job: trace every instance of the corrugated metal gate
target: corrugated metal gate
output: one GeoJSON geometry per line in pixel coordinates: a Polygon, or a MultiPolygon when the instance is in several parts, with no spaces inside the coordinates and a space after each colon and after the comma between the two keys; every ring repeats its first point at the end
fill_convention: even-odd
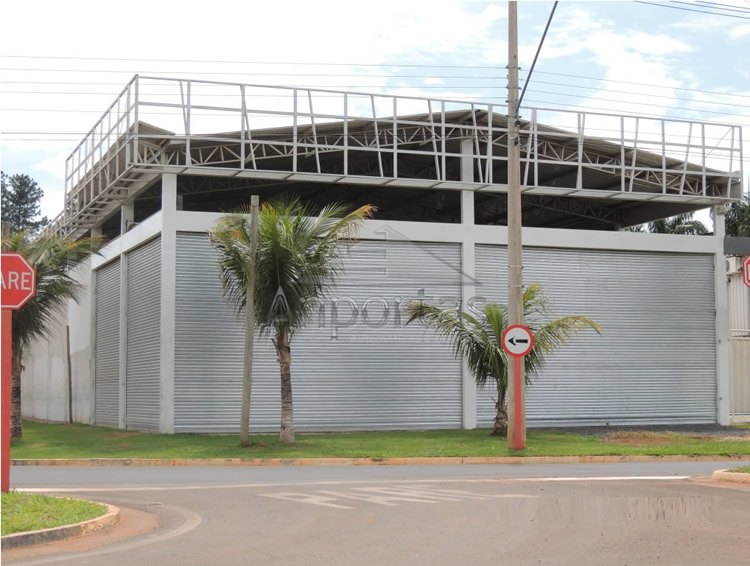
{"type": "Polygon", "coordinates": [[[729,343],[730,349],[731,389],[732,407],[732,415],[736,417],[746,417],[743,420],[750,416],[750,337],[736,337],[730,339],[729,343]]]}
{"type": "MultiPolygon", "coordinates": [[[[714,423],[717,417],[715,349],[715,315],[712,255],[528,248],[524,252],[524,282],[541,282],[557,316],[576,314],[589,316],[605,327],[602,337],[590,331],[580,335],[550,358],[540,377],[528,390],[527,405],[529,425],[585,425],[659,423],[714,423]]],[[[496,302],[505,302],[507,295],[507,253],[505,248],[480,245],[477,249],[477,294],[496,302]]],[[[478,420],[481,426],[489,426],[494,415],[491,390],[478,395],[478,420]]]]}
{"type": "Polygon", "coordinates": [[[100,268],[96,274],[95,323],[95,425],[119,427],[119,404],[120,304],[120,258],[100,268]]]}
{"type": "MultiPolygon", "coordinates": [[[[457,428],[461,426],[461,363],[455,360],[451,349],[417,324],[406,327],[402,306],[419,296],[446,306],[460,302],[460,246],[451,244],[362,241],[352,249],[344,277],[313,320],[292,341],[292,378],[294,395],[295,427],[300,430],[333,430],[457,428]]],[[[221,295],[215,255],[204,234],[180,233],[177,242],[175,409],[175,432],[238,430],[239,423],[244,327],[221,295]]],[[[279,430],[279,376],[275,353],[268,337],[260,337],[256,343],[250,427],[254,430],[279,430]]]]}
{"type": "Polygon", "coordinates": [[[126,369],[126,425],[128,429],[158,430],[160,418],[160,254],[161,239],[157,238],[128,253],[127,298],[127,346],[126,369]]]}

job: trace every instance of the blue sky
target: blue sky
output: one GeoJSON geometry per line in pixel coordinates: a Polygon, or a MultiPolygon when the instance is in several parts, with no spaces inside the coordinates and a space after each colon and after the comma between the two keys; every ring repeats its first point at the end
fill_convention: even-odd
{"type": "MultiPolygon", "coordinates": [[[[436,2],[382,0],[376,3],[347,1],[214,2],[191,10],[186,3],[136,0],[105,10],[101,2],[7,2],[3,8],[3,33],[0,39],[0,164],[6,173],[27,173],[44,188],[43,212],[53,218],[63,207],[65,159],[134,73],[260,84],[292,85],[442,98],[452,97],[501,104],[505,101],[507,44],[506,2],[443,0],[436,2]]],[[[560,2],[525,99],[525,105],[637,114],[744,125],[746,180],[750,164],[750,2],[670,2],[658,6],[632,2],[560,2]],[[721,11],[724,15],[700,13],[689,10],[721,11]]],[[[519,3],[519,35],[522,69],[528,69],[553,3],[523,1],[519,3]]]]}

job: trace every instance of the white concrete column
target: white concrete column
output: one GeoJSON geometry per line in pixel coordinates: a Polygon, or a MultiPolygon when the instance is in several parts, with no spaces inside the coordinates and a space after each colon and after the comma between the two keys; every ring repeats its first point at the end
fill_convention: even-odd
{"type": "Polygon", "coordinates": [[[176,242],[177,222],[176,218],[177,202],[177,176],[173,174],[162,174],[162,207],[161,211],[162,225],[161,237],[160,314],[161,337],[160,398],[160,433],[174,433],[175,363],[175,323],[176,255],[176,242]]]}
{"type": "Polygon", "coordinates": [[[119,334],[119,418],[118,428],[123,429],[127,427],[126,418],[127,372],[127,342],[128,322],[127,311],[128,307],[127,303],[128,283],[128,255],[120,250],[120,301],[119,334]]]}
{"type": "MultiPolygon", "coordinates": [[[[470,302],[474,297],[476,292],[475,279],[475,237],[474,224],[475,220],[474,199],[474,191],[464,190],[461,193],[461,221],[462,225],[461,262],[462,310],[468,311],[470,302]]],[[[474,429],[477,425],[477,387],[474,378],[464,360],[462,366],[462,428],[467,429],[474,429]]],[[[466,156],[461,158],[461,182],[474,182],[474,168],[473,157],[466,156]]],[[[467,139],[461,142],[461,153],[465,155],[473,153],[473,140],[467,139]]]]}
{"type": "Polygon", "coordinates": [[[730,390],[730,375],[729,322],[725,256],[723,252],[723,243],[725,235],[725,208],[720,205],[713,207],[715,252],[714,257],[714,278],[716,325],[716,368],[717,390],[717,410],[718,424],[726,426],[730,424],[731,395],[730,390]]]}
{"type": "Polygon", "coordinates": [[[131,225],[134,221],[134,201],[130,202],[122,205],[120,218],[121,222],[120,229],[120,234],[122,235],[126,233],[131,225]]]}
{"type": "MultiPolygon", "coordinates": [[[[88,424],[95,424],[96,396],[95,397],[96,385],[95,379],[96,371],[96,350],[95,346],[96,342],[96,273],[91,266],[91,260],[87,260],[90,268],[88,272],[90,295],[89,328],[88,365],[90,369],[89,378],[89,382],[90,388],[88,424]]],[[[91,237],[97,237],[102,235],[102,225],[100,224],[91,228],[91,237]]]]}

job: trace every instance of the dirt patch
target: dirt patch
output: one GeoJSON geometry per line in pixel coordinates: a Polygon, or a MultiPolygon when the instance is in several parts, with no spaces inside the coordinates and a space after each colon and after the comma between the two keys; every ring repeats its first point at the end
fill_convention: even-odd
{"type": "Polygon", "coordinates": [[[692,441],[700,441],[711,440],[711,438],[699,436],[679,434],[671,432],[655,432],[639,431],[629,432],[621,431],[606,435],[601,438],[602,442],[620,445],[637,446],[648,446],[681,443],[692,441]]]}
{"type": "Polygon", "coordinates": [[[142,433],[137,431],[125,431],[121,432],[112,432],[108,434],[108,438],[113,439],[130,438],[130,437],[142,435],[142,433]]]}

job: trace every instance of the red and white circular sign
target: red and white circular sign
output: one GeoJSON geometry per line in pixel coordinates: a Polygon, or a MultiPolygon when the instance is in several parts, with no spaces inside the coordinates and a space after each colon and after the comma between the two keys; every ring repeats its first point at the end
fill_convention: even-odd
{"type": "Polygon", "coordinates": [[[1,257],[1,286],[2,308],[14,310],[20,309],[25,304],[34,296],[36,289],[36,271],[23,254],[11,252],[2,252],[1,257]]]}
{"type": "Polygon", "coordinates": [[[743,260],[742,266],[743,280],[746,286],[750,287],[750,254],[743,260]]]}
{"type": "Polygon", "coordinates": [[[529,328],[523,325],[513,325],[506,328],[502,335],[501,340],[503,349],[511,356],[516,357],[523,357],[530,353],[534,344],[534,338],[533,334],[529,328]]]}

